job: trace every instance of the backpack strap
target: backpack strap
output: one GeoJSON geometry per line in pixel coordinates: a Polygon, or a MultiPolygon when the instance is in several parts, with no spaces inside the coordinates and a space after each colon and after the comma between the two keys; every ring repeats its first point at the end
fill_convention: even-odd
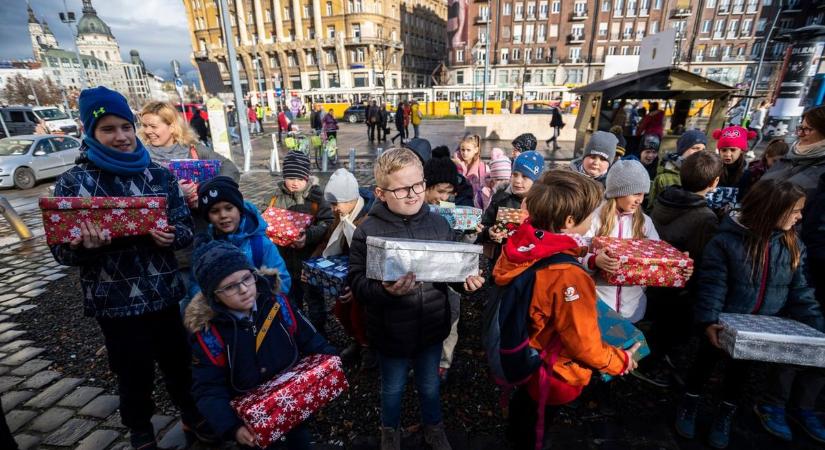
{"type": "Polygon", "coordinates": [[[225,367],[227,362],[226,353],[226,346],[220,334],[214,324],[210,324],[209,328],[205,330],[197,332],[196,335],[198,342],[204,352],[211,362],[213,364],[219,367],[225,367]]]}
{"type": "Polygon", "coordinates": [[[252,238],[250,242],[252,254],[253,263],[256,269],[261,269],[263,262],[263,236],[259,234],[255,234],[252,238]]]}
{"type": "Polygon", "coordinates": [[[264,340],[265,337],[269,330],[274,319],[281,308],[281,303],[275,302],[269,312],[256,336],[256,346],[255,348],[257,353],[264,340]]]}
{"type": "Polygon", "coordinates": [[[297,330],[297,318],[293,309],[289,301],[286,296],[279,292],[280,293],[275,294],[275,299],[278,304],[280,304],[280,310],[282,310],[281,319],[285,327],[290,334],[290,335],[294,335],[297,330]]]}
{"type": "Polygon", "coordinates": [[[276,203],[277,199],[277,195],[273,195],[269,203],[269,207],[274,207],[276,203]]]}

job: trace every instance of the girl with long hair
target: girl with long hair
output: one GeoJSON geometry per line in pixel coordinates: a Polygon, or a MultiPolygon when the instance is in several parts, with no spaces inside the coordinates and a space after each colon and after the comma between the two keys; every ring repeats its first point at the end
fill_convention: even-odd
{"type": "Polygon", "coordinates": [[[459,173],[469,181],[473,188],[474,196],[474,206],[478,208],[483,208],[485,203],[483,191],[489,169],[485,163],[481,160],[481,140],[480,136],[467,134],[460,142],[457,150],[453,159],[458,169],[459,173]]]}

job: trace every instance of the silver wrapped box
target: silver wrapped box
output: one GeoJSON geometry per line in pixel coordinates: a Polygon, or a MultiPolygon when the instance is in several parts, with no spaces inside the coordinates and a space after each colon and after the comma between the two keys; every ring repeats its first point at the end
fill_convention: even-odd
{"type": "Polygon", "coordinates": [[[723,328],[719,334],[720,343],[723,349],[735,359],[751,360],[819,367],[825,367],[825,334],[807,325],[790,319],[772,316],[722,313],[719,317],[719,323],[723,328]]]}
{"type": "Polygon", "coordinates": [[[416,280],[426,282],[464,282],[468,276],[479,274],[479,256],[482,252],[482,246],[455,242],[418,240],[395,238],[367,237],[367,278],[385,281],[396,281],[410,271],[416,275],[416,280]]]}

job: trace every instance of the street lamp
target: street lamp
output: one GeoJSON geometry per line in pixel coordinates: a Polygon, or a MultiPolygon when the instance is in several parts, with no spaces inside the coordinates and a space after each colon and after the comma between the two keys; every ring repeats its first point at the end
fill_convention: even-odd
{"type": "Polygon", "coordinates": [[[255,57],[253,61],[255,68],[256,80],[258,87],[258,93],[260,100],[261,105],[265,104],[264,103],[264,99],[262,82],[259,69],[260,65],[260,58],[258,50],[258,43],[257,34],[252,36],[253,40],[253,48],[255,57]]]}
{"type": "Polygon", "coordinates": [[[81,90],[86,89],[88,85],[85,69],[81,57],[77,48],[75,31],[72,26],[76,21],[76,17],[74,12],[68,11],[66,0],[63,0],[64,11],[59,13],[60,20],[68,26],[72,37],[75,54],[77,56],[80,69],[81,90]]]}

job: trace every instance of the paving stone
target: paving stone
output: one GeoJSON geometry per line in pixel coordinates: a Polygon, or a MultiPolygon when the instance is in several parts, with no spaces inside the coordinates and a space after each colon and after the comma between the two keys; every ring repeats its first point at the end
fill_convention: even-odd
{"type": "Polygon", "coordinates": [[[22,349],[7,357],[1,360],[0,359],[0,364],[12,366],[18,366],[32,359],[46,350],[41,348],[35,347],[28,347],[22,349]]]}
{"type": "Polygon", "coordinates": [[[11,368],[12,367],[6,366],[4,366],[0,365],[0,375],[3,375],[9,372],[11,368]]]}
{"type": "Polygon", "coordinates": [[[110,416],[108,418],[102,425],[103,427],[110,428],[114,428],[125,429],[126,427],[122,424],[122,420],[119,412],[115,412],[110,416]]]}
{"type": "Polygon", "coordinates": [[[73,416],[74,411],[69,409],[64,408],[52,407],[32,421],[29,425],[29,429],[35,431],[46,433],[53,431],[62,425],[73,416]]]}
{"type": "Polygon", "coordinates": [[[84,419],[77,419],[75,418],[68,421],[46,438],[43,443],[47,445],[62,446],[72,446],[83,437],[97,425],[96,421],[84,419]]]}
{"type": "Polygon", "coordinates": [[[68,393],[72,391],[76,387],[84,381],[82,379],[74,378],[63,378],[27,402],[26,401],[26,406],[38,408],[45,408],[51,406],[68,393]]]}
{"type": "Polygon", "coordinates": [[[16,351],[33,343],[33,341],[29,340],[16,340],[5,344],[0,348],[0,352],[8,353],[12,353],[16,351]]]}
{"type": "Polygon", "coordinates": [[[154,415],[151,419],[152,424],[156,434],[163,430],[175,419],[171,416],[159,415],[154,415]]]}
{"type": "Polygon", "coordinates": [[[37,307],[37,305],[32,304],[28,303],[30,304],[24,304],[17,307],[8,308],[1,312],[8,314],[10,314],[15,315],[29,310],[37,307]]]}
{"type": "Polygon", "coordinates": [[[175,449],[180,448],[186,448],[186,440],[181,421],[178,421],[175,425],[160,438],[158,444],[159,448],[175,449]]]}
{"type": "Polygon", "coordinates": [[[2,267],[4,268],[0,268],[0,275],[4,274],[14,269],[10,268],[11,267],[2,267]]]}
{"type": "Polygon", "coordinates": [[[36,393],[31,391],[10,391],[3,394],[0,402],[4,411],[9,411],[11,410],[21,403],[33,397],[36,393]]]}
{"type": "Polygon", "coordinates": [[[59,406],[63,406],[75,408],[79,408],[84,406],[101,393],[104,389],[97,387],[81,386],[61,400],[58,404],[59,406]]]}
{"type": "Polygon", "coordinates": [[[15,307],[27,302],[31,300],[32,299],[22,294],[18,297],[1,303],[0,304],[5,307],[15,307]]]}
{"type": "Polygon", "coordinates": [[[40,389],[54,381],[55,379],[60,378],[61,374],[55,371],[45,370],[47,371],[42,371],[31,377],[23,384],[23,387],[31,389],[40,389]]]}
{"type": "Polygon", "coordinates": [[[60,273],[53,273],[43,278],[43,280],[50,281],[55,281],[60,279],[66,276],[68,274],[60,273]]]}
{"type": "Polygon", "coordinates": [[[15,322],[3,322],[5,323],[0,323],[0,333],[7,332],[5,331],[10,330],[18,326],[19,326],[19,324],[15,322]]]}
{"type": "Polygon", "coordinates": [[[2,302],[13,298],[16,297],[17,294],[13,293],[10,293],[6,294],[0,295],[0,302],[2,302]]]}
{"type": "Polygon", "coordinates": [[[130,444],[126,442],[122,442],[116,444],[112,446],[110,450],[132,450],[132,448],[130,444]]]}
{"type": "Polygon", "coordinates": [[[17,288],[14,292],[22,293],[26,292],[48,285],[48,281],[37,281],[26,284],[17,288]]]}
{"type": "MultiPolygon", "coordinates": [[[[21,330],[8,330],[0,334],[0,343],[3,343],[11,341],[21,335],[25,334],[25,331],[21,330]]],[[[0,325],[4,325],[6,323],[0,323],[0,325]]],[[[10,312],[7,309],[6,312],[10,312]]]]}
{"type": "MultiPolygon", "coordinates": [[[[119,406],[119,397],[114,395],[101,395],[84,406],[78,413],[79,415],[90,416],[102,419],[104,419],[112,415],[119,406]]],[[[117,424],[120,425],[120,418],[118,414],[117,420],[117,424]]]]}
{"type": "Polygon", "coordinates": [[[9,315],[1,314],[0,315],[0,322],[4,321],[10,317],[9,315]]]}
{"type": "Polygon", "coordinates": [[[13,410],[8,412],[5,417],[10,430],[13,433],[19,429],[24,425],[34,418],[37,414],[36,412],[27,410],[13,410]]]}
{"type": "Polygon", "coordinates": [[[96,430],[81,441],[78,444],[75,450],[102,450],[106,448],[121,436],[121,433],[113,430],[96,430]]]}
{"type": "Polygon", "coordinates": [[[14,436],[14,438],[20,450],[25,450],[34,449],[38,446],[42,439],[41,437],[27,434],[19,434],[14,436]]]}
{"type": "Polygon", "coordinates": [[[9,376],[0,376],[0,393],[5,392],[9,390],[20,383],[25,379],[21,377],[9,376]]]}
{"type": "Polygon", "coordinates": [[[25,277],[29,275],[28,273],[22,273],[15,275],[12,277],[6,279],[5,282],[9,284],[13,283],[24,278],[25,277]]]}
{"type": "Polygon", "coordinates": [[[37,288],[39,289],[34,289],[23,293],[22,296],[25,297],[30,298],[28,299],[34,298],[46,292],[48,290],[43,288],[37,288]]]}
{"type": "MultiPolygon", "coordinates": [[[[37,359],[33,359],[28,361],[22,365],[12,370],[11,374],[19,376],[30,376],[45,369],[53,363],[49,360],[37,359]]],[[[0,351],[4,351],[1,348],[0,351]]]]}

